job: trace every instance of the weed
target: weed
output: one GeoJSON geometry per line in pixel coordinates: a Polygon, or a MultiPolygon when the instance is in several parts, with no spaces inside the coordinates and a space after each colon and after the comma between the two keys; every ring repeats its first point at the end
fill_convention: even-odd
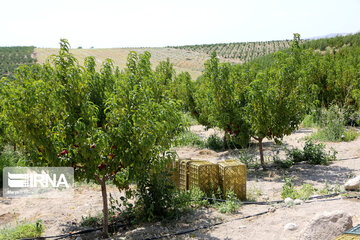
{"type": "Polygon", "coordinates": [[[250,186],[252,187],[247,188],[247,200],[249,201],[256,202],[258,199],[262,194],[261,190],[254,185],[250,186]]]}
{"type": "Polygon", "coordinates": [[[241,203],[237,198],[234,192],[235,191],[228,191],[226,197],[226,202],[223,202],[216,204],[216,208],[222,213],[226,213],[227,214],[233,213],[237,211],[241,205],[241,203]]]}
{"type": "Polygon", "coordinates": [[[298,198],[298,194],[292,182],[294,177],[291,177],[287,178],[284,176],[283,178],[285,182],[282,188],[282,190],[281,195],[282,199],[289,198],[296,199],[298,198]]]}
{"type": "Polygon", "coordinates": [[[281,195],[282,199],[289,198],[295,199],[308,200],[310,196],[311,196],[318,190],[315,188],[310,184],[304,184],[298,189],[295,188],[292,181],[293,181],[294,177],[292,177],[286,178],[284,175],[284,178],[283,178],[285,182],[282,188],[282,190],[281,195]]]}
{"type": "Polygon", "coordinates": [[[201,138],[194,133],[190,131],[186,131],[182,133],[181,133],[179,137],[177,138],[175,142],[175,146],[192,146],[196,147],[201,148],[205,147],[206,144],[205,143],[201,138]]]}
{"type": "Polygon", "coordinates": [[[34,223],[29,223],[31,222],[24,221],[15,225],[15,226],[11,227],[5,226],[1,229],[0,230],[0,239],[5,240],[10,240],[24,238],[37,237],[41,237],[42,233],[44,232],[45,228],[42,224],[42,220],[38,220],[34,223]]]}
{"type": "Polygon", "coordinates": [[[256,167],[258,164],[255,157],[253,155],[249,154],[248,154],[247,150],[240,150],[239,153],[239,159],[242,163],[246,165],[247,168],[252,167],[256,167]]]}

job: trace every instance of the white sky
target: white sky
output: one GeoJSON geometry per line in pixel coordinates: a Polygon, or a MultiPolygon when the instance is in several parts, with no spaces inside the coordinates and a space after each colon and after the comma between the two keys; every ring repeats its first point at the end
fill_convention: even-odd
{"type": "Polygon", "coordinates": [[[257,41],[292,39],[293,32],[299,32],[302,38],[326,35],[332,33],[354,33],[360,31],[360,0],[246,0],[130,0],[0,0],[0,46],[33,45],[39,47],[59,47],[60,38],[67,38],[73,48],[80,46],[87,48],[92,46],[96,48],[125,47],[158,47],[179,45],[257,41]]]}

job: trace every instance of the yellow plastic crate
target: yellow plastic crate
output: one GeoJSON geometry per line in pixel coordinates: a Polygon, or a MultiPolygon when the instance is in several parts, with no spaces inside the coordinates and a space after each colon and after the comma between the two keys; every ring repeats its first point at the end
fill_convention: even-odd
{"type": "Polygon", "coordinates": [[[217,190],[219,186],[219,168],[218,164],[216,164],[206,161],[191,161],[189,164],[189,188],[193,187],[198,187],[204,192],[208,194],[215,193],[216,193],[217,190]]]}
{"type": "Polygon", "coordinates": [[[228,190],[233,190],[236,195],[239,199],[245,200],[246,198],[246,165],[236,160],[226,160],[228,161],[220,162],[219,164],[220,186],[225,197],[228,190]]]}
{"type": "Polygon", "coordinates": [[[188,159],[184,159],[186,160],[179,160],[179,188],[182,190],[188,190],[189,188],[189,173],[188,168],[189,170],[189,163],[192,161],[188,159]]]}
{"type": "Polygon", "coordinates": [[[360,240],[360,235],[350,234],[343,234],[334,239],[335,240],[360,240]]]}
{"type": "Polygon", "coordinates": [[[171,175],[171,179],[176,186],[179,187],[179,160],[175,160],[171,162],[167,165],[167,169],[169,169],[171,175]]]}

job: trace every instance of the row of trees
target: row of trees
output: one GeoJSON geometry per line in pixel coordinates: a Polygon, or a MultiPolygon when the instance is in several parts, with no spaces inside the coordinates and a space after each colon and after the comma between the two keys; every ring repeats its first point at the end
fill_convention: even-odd
{"type": "MultiPolygon", "coordinates": [[[[211,44],[197,45],[179,46],[173,48],[176,48],[205,53],[211,55],[214,51],[219,57],[239,59],[243,62],[248,62],[258,57],[274,53],[282,49],[290,48],[291,40],[282,40],[280,41],[269,41],[261,42],[227,43],[211,44]]],[[[301,42],[305,42],[302,39],[301,42]]]]}
{"type": "Polygon", "coordinates": [[[30,65],[36,62],[36,61],[32,56],[34,49],[34,47],[0,47],[0,79],[3,77],[7,76],[9,78],[14,78],[13,73],[18,66],[22,64],[30,65]]]}

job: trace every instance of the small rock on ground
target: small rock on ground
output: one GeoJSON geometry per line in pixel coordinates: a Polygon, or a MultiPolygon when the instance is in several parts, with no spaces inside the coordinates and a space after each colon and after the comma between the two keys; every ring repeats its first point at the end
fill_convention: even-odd
{"type": "Polygon", "coordinates": [[[360,188],[360,176],[358,176],[356,177],[351,179],[346,182],[344,186],[346,190],[356,190],[360,188]]]}

